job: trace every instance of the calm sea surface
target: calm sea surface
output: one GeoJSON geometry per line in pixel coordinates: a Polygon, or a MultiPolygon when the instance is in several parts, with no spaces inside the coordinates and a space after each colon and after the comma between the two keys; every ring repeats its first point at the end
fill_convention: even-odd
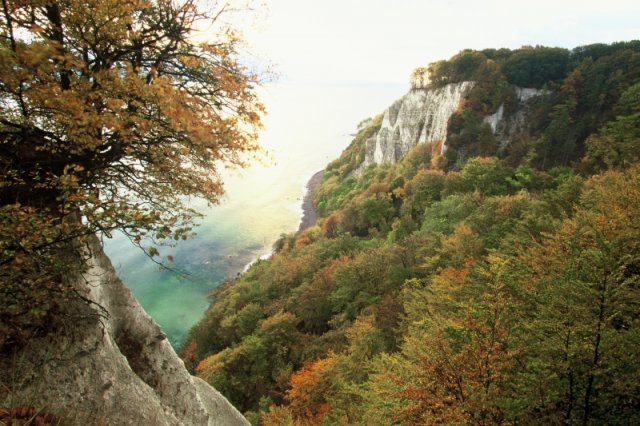
{"type": "Polygon", "coordinates": [[[265,88],[262,98],[269,111],[260,140],[269,154],[262,162],[244,170],[232,170],[223,172],[227,195],[218,206],[209,206],[197,200],[192,203],[205,215],[195,230],[196,236],[175,246],[161,249],[161,254],[174,256],[172,267],[189,275],[184,279],[170,271],[161,269],[121,235],[105,240],[105,249],[120,277],[131,290],[148,313],[161,325],[174,347],[179,347],[189,330],[199,319],[209,304],[208,293],[225,279],[236,276],[252,261],[261,256],[269,256],[272,244],[283,233],[296,231],[301,217],[301,206],[304,189],[309,178],[333,159],[348,145],[358,123],[363,119],[380,113],[394,100],[400,97],[407,88],[403,85],[351,85],[337,86],[280,84],[265,88]]]}

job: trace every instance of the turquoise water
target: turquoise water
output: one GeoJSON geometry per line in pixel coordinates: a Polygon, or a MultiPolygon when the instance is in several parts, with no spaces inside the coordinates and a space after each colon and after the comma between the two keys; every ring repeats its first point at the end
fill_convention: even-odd
{"type": "Polygon", "coordinates": [[[263,179],[257,183],[254,176],[245,175],[231,179],[248,185],[257,190],[236,198],[229,197],[222,205],[207,208],[204,204],[198,209],[206,215],[195,230],[197,235],[172,247],[160,247],[161,256],[172,255],[174,260],[169,266],[185,275],[161,268],[153,262],[140,250],[133,246],[124,235],[118,234],[106,241],[105,249],[120,277],[131,290],[145,309],[162,327],[174,347],[179,347],[189,329],[200,317],[209,303],[207,296],[211,289],[227,278],[233,277],[254,259],[268,254],[273,243],[281,233],[294,231],[300,219],[300,198],[303,193],[303,182],[277,187],[263,179]]]}
{"type": "Polygon", "coordinates": [[[122,280],[131,290],[143,307],[162,327],[174,347],[179,347],[191,327],[199,320],[209,303],[207,294],[225,279],[233,277],[259,256],[268,256],[272,245],[282,233],[296,231],[301,217],[301,206],[304,189],[309,178],[333,159],[349,144],[356,126],[362,119],[379,113],[396,98],[402,95],[404,88],[397,85],[381,86],[299,86],[288,84],[268,86],[261,96],[269,111],[260,141],[268,152],[260,164],[256,164],[247,170],[222,172],[227,194],[218,206],[210,206],[198,201],[194,206],[205,215],[196,229],[196,237],[178,243],[176,247],[160,248],[161,255],[173,255],[174,261],[170,266],[187,274],[186,278],[162,269],[120,234],[105,240],[105,250],[122,280]]]}

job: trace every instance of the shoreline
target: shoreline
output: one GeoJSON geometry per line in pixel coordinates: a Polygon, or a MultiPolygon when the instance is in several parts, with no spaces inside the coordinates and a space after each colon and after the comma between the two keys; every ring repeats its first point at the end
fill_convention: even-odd
{"type": "MultiPolygon", "coordinates": [[[[315,224],[318,218],[318,214],[313,205],[313,194],[315,190],[322,181],[324,173],[324,168],[323,170],[316,172],[308,181],[305,187],[306,189],[301,206],[302,214],[296,233],[302,232],[315,224]]],[[[268,259],[273,253],[273,247],[267,251],[259,255],[256,254],[236,275],[237,276],[244,273],[255,263],[260,260],[268,259]]]]}
{"type": "Polygon", "coordinates": [[[317,212],[313,204],[313,193],[322,181],[324,173],[324,168],[323,170],[316,172],[309,180],[306,186],[306,192],[303,199],[302,206],[302,217],[297,232],[301,232],[315,224],[318,218],[317,212]]]}

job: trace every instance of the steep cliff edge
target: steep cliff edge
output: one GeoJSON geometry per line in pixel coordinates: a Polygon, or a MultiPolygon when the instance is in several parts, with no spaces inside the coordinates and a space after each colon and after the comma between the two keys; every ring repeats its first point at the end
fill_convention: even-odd
{"type": "Polygon", "coordinates": [[[69,424],[147,425],[244,425],[249,424],[236,409],[211,386],[189,374],[159,327],[146,313],[116,275],[111,263],[95,238],[88,249],[93,253],[89,259],[87,272],[74,281],[79,294],[90,303],[75,299],[70,301],[65,309],[69,324],[50,336],[33,339],[13,357],[5,357],[0,363],[0,378],[6,387],[0,391],[0,402],[3,406],[28,405],[61,415],[69,424]]]}
{"type": "MultiPolygon", "coordinates": [[[[462,107],[464,99],[474,86],[473,80],[456,83],[451,83],[439,88],[414,88],[384,111],[379,130],[365,141],[364,159],[354,171],[356,176],[369,165],[394,164],[402,158],[417,144],[436,143],[440,154],[447,150],[447,137],[449,120],[462,107]]],[[[504,103],[492,114],[485,116],[483,122],[490,126],[502,149],[525,128],[529,100],[545,92],[540,89],[513,87],[517,99],[515,110],[507,116],[504,103]]],[[[359,132],[364,130],[367,126],[376,124],[371,120],[365,120],[358,128],[359,132]]]]}
{"type": "Polygon", "coordinates": [[[408,93],[385,110],[380,129],[375,135],[366,141],[364,161],[355,173],[372,164],[395,163],[417,144],[440,141],[445,142],[448,120],[456,110],[467,91],[473,87],[473,82],[467,82],[453,83],[437,89],[413,89],[408,93]]]}

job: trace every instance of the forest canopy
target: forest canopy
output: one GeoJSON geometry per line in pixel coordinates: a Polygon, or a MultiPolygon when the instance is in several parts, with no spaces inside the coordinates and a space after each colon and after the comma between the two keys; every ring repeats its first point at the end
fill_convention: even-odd
{"type": "Polygon", "coordinates": [[[219,19],[227,6],[202,10],[196,0],[38,0],[28,1],[3,0],[0,23],[0,238],[1,320],[11,329],[40,322],[52,309],[51,295],[64,292],[61,278],[72,267],[83,268],[76,255],[60,256],[84,236],[121,229],[138,245],[145,236],[154,239],[180,239],[190,234],[190,223],[195,214],[182,201],[193,195],[215,203],[224,190],[217,170],[224,164],[242,165],[248,153],[258,150],[255,140],[263,109],[253,90],[258,78],[239,62],[237,35],[219,19]],[[210,28],[206,41],[198,43],[198,28],[210,28]]]}
{"type": "Polygon", "coordinates": [[[394,424],[409,425],[473,424],[618,425],[640,424],[640,358],[640,256],[640,42],[633,41],[568,49],[539,48],[467,50],[414,74],[413,90],[424,90],[470,79],[475,83],[449,121],[444,156],[439,143],[418,144],[396,163],[362,167],[367,142],[381,129],[382,115],[366,122],[340,157],[329,164],[314,195],[320,218],[315,226],[297,234],[283,235],[271,259],[255,262],[247,272],[213,290],[211,307],[192,330],[181,352],[186,364],[233,402],[256,425],[394,424]],[[502,132],[484,120],[501,109],[504,122],[520,124],[502,132]],[[524,85],[533,96],[526,100],[518,99],[524,85]]]}

